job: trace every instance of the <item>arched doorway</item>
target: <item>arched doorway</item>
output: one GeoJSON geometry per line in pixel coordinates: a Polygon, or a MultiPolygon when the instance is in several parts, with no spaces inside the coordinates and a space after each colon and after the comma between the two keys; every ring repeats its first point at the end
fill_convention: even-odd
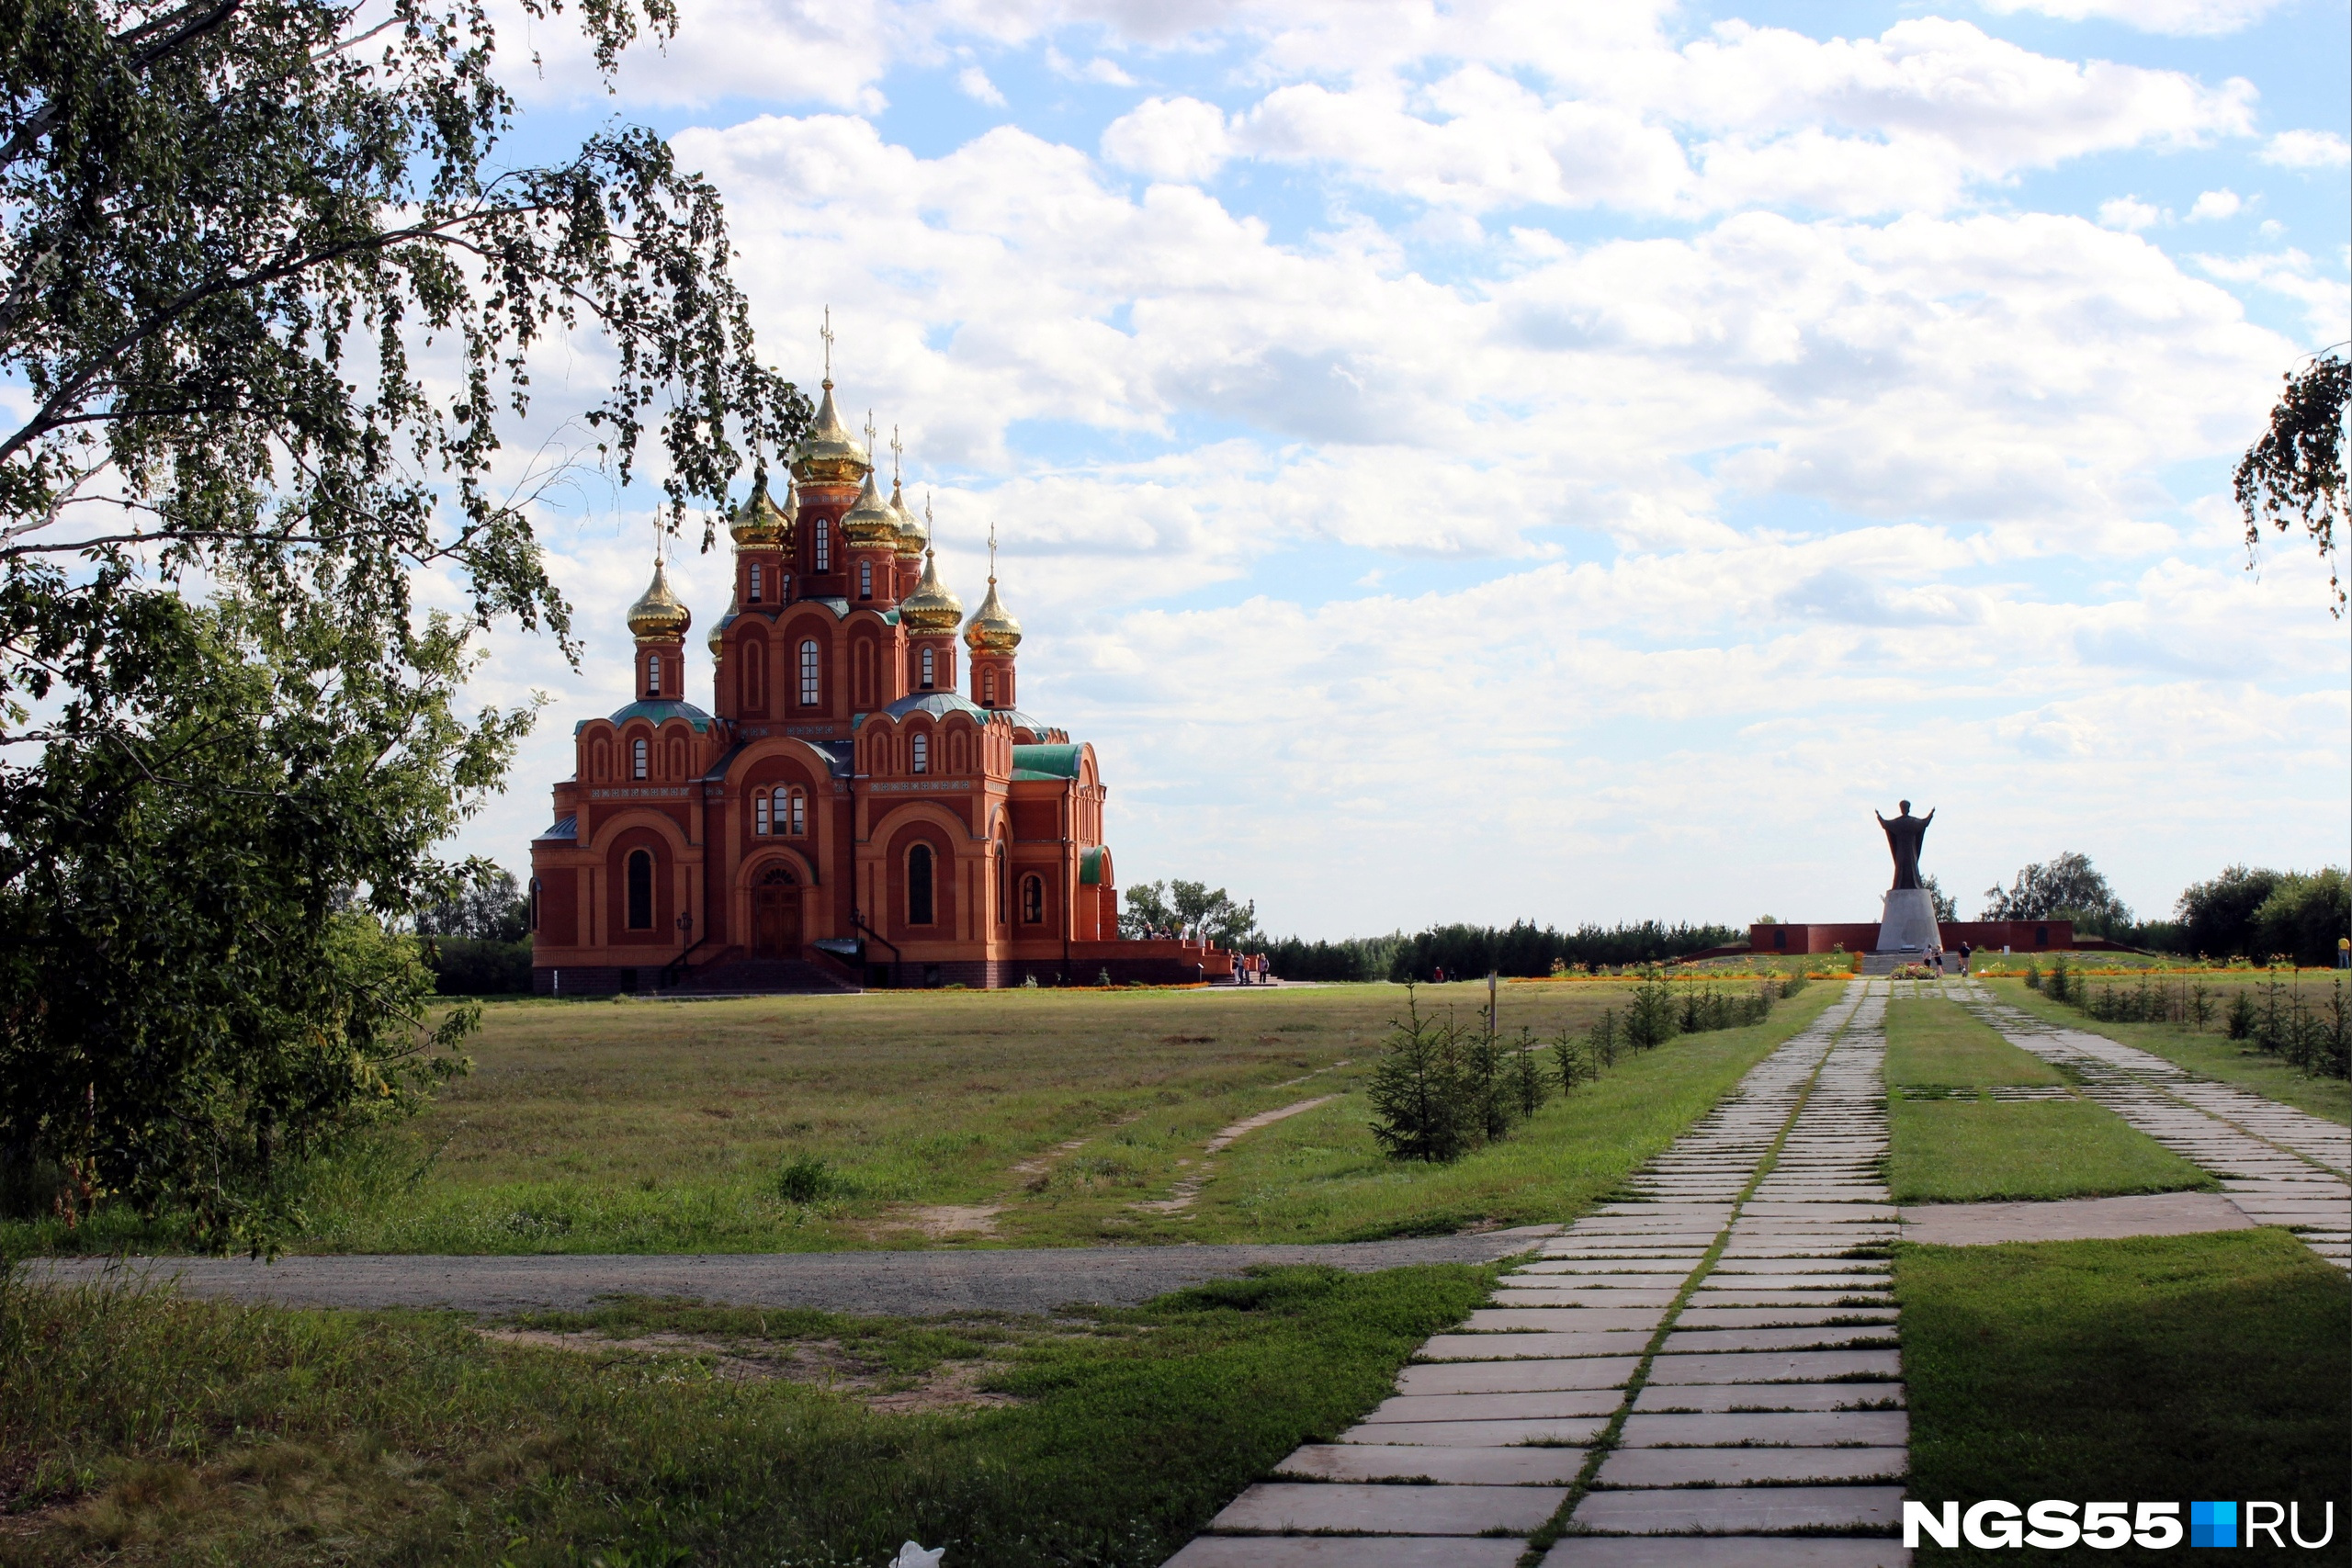
{"type": "Polygon", "coordinates": [[[779,865],[764,870],[752,892],[752,929],[753,955],[764,959],[797,959],[802,946],[802,913],[800,891],[791,869],[779,865]]]}

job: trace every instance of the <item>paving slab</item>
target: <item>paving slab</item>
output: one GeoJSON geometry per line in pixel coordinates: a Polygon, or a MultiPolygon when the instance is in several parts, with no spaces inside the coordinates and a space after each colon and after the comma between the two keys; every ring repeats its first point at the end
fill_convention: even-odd
{"type": "Polygon", "coordinates": [[[1770,1486],[1742,1488],[1599,1491],[1589,1494],[1575,1516],[1577,1524],[1597,1533],[1663,1535],[1693,1532],[1717,1533],[1788,1531],[1804,1529],[1884,1528],[1899,1524],[1903,1489],[1895,1486],[1842,1487],[1770,1486]]]}
{"type": "Polygon", "coordinates": [[[1442,1448],[1424,1446],[1348,1444],[1304,1446],[1275,1467],[1277,1477],[1321,1482],[1417,1482],[1496,1485],[1567,1485],[1581,1472],[1587,1450],[1563,1447],[1442,1448]]]}
{"type": "Polygon", "coordinates": [[[1487,1447],[1589,1445],[1608,1424],[1605,1418],[1558,1417],[1526,1419],[1363,1423],[1339,1433],[1338,1442],[1414,1446],[1487,1447]]]}
{"type": "Polygon", "coordinates": [[[1170,1560],[1164,1568],[1511,1568],[1524,1548],[1518,1540],[1436,1539],[1402,1537],[1202,1537],[1196,1538],[1170,1560]]]}
{"type": "Polygon", "coordinates": [[[1893,1327],[1896,1318],[1893,1303],[1845,1305],[1833,1301],[1790,1306],[1694,1305],[1679,1316],[1677,1325],[1679,1330],[1875,1325],[1893,1327]]]}
{"type": "Polygon", "coordinates": [[[1910,1568],[1913,1554],[1893,1539],[1736,1537],[1650,1539],[1596,1537],[1571,1537],[1561,1540],[1544,1559],[1544,1568],[1910,1568]]]}
{"type": "Polygon", "coordinates": [[[1699,1485],[1736,1486],[1768,1483],[1861,1483],[1898,1481],[1907,1472],[1907,1450],[1902,1447],[1830,1448],[1619,1449],[1603,1461],[1596,1483],[1605,1487],[1660,1488],[1699,1485]]]}
{"type": "Polygon", "coordinates": [[[1646,1382],[1662,1384],[1740,1382],[1826,1382],[1845,1378],[1901,1378],[1899,1351],[1889,1348],[1860,1350],[1661,1356],[1653,1365],[1646,1382]]]}
{"type": "Polygon", "coordinates": [[[1492,1299],[1497,1306],[1664,1307],[1672,1303],[1679,1289],[1639,1289],[1619,1286],[1587,1287],[1583,1286],[1548,1287],[1515,1279],[1503,1280],[1492,1299]]]}
{"type": "Polygon", "coordinates": [[[2178,1235],[2250,1228],[2256,1224],[2240,1205],[2220,1193],[2175,1193],[2052,1201],[1922,1205],[1904,1210],[1905,1240],[1945,1246],[2178,1235]]]}
{"type": "Polygon", "coordinates": [[[1805,1382],[1800,1383],[1648,1384],[1639,1393],[1631,1409],[1637,1413],[1759,1411],[1829,1411],[1876,1407],[1889,1401],[1899,1407],[1906,1398],[1903,1385],[1895,1383],[1805,1382]]]}
{"type": "Polygon", "coordinates": [[[1568,1416],[1606,1416],[1614,1413],[1623,1398],[1620,1389],[1602,1389],[1439,1394],[1395,1394],[1364,1417],[1366,1423],[1431,1421],[1485,1421],[1518,1419],[1549,1419],[1568,1416]]]}
{"type": "Polygon", "coordinates": [[[1702,1329],[1670,1333],[1663,1348],[1668,1355],[1724,1351],[1745,1351],[1835,1347],[1860,1343],[1874,1345],[1893,1340],[1896,1326],[1890,1323],[1851,1326],[1726,1329],[1702,1329]]]}
{"type": "Polygon", "coordinates": [[[1545,1522],[1566,1496],[1565,1488],[1441,1484],[1426,1486],[1351,1483],[1260,1483],[1250,1487],[1211,1522],[1210,1529],[1221,1532],[1346,1531],[1365,1534],[1476,1536],[1491,1529],[1524,1535],[1545,1522]]]}
{"type": "Polygon", "coordinates": [[[1623,1427],[1620,1442],[1625,1448],[1748,1444],[1808,1447],[1844,1444],[1898,1447],[1907,1443],[1908,1413],[1898,1410],[1748,1414],[1631,1415],[1623,1427]]]}
{"type": "Polygon", "coordinates": [[[1429,1360],[1495,1359],[1566,1358],[1638,1352],[1645,1348],[1652,1334],[1649,1330],[1582,1333],[1541,1333],[1444,1334],[1433,1337],[1422,1346],[1419,1355],[1429,1360]]]}
{"type": "Polygon", "coordinates": [[[1664,1307],[1600,1308],[1579,1305],[1478,1309],[1470,1314],[1461,1331],[1474,1334],[1504,1331],[1570,1332],[1578,1333],[1614,1330],[1652,1330],[1664,1319],[1664,1307]]]}
{"type": "Polygon", "coordinates": [[[1399,1375],[1396,1384],[1400,1393],[1410,1395],[1496,1393],[1529,1393],[1545,1391],[1622,1388],[1632,1377],[1640,1363],[1636,1356],[1566,1359],[1537,1359],[1408,1365],[1399,1375]]]}

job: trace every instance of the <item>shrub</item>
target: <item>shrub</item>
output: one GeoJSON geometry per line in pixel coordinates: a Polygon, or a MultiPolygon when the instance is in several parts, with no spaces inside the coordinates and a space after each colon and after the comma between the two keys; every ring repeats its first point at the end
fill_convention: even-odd
{"type": "Polygon", "coordinates": [[[1408,1019],[1393,1021],[1389,1047],[1374,1068],[1366,1092],[1374,1116],[1371,1130],[1389,1157],[1440,1163],[1457,1159],[1468,1147],[1459,1033],[1450,1021],[1444,1024],[1420,1017],[1413,987],[1408,987],[1408,1019]]]}
{"type": "Polygon", "coordinates": [[[851,1194],[852,1187],[820,1156],[803,1153],[786,1161],[779,1170],[776,1186],[779,1196],[790,1203],[808,1204],[851,1194]]]}
{"type": "Polygon", "coordinates": [[[1538,1045],[1531,1031],[1523,1028],[1518,1043],[1513,1051],[1510,1078],[1510,1091],[1521,1120],[1532,1118],[1548,1099],[1548,1085],[1542,1072],[1538,1045]]]}

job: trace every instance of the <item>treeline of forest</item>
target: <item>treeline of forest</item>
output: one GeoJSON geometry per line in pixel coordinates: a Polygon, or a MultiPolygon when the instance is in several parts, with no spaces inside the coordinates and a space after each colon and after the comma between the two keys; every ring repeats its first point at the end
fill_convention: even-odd
{"type": "Polygon", "coordinates": [[[1285,979],[1428,981],[1442,968],[1448,976],[1482,976],[1490,972],[1507,976],[1530,977],[1551,975],[1561,965],[1620,967],[1661,962],[1745,940],[1746,931],[1717,925],[1667,924],[1654,920],[1604,927],[1589,923],[1571,931],[1521,920],[1506,927],[1452,924],[1433,927],[1418,933],[1309,942],[1297,937],[1269,941],[1263,947],[1274,974],[1285,979]]]}

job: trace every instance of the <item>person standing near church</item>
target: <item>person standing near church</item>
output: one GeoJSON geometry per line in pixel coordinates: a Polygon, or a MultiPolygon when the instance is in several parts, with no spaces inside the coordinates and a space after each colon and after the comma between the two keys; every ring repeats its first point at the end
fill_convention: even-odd
{"type": "Polygon", "coordinates": [[[1964,940],[1960,942],[1958,950],[1960,964],[1960,974],[1965,977],[1970,972],[1973,951],[1971,944],[1964,940]]]}

